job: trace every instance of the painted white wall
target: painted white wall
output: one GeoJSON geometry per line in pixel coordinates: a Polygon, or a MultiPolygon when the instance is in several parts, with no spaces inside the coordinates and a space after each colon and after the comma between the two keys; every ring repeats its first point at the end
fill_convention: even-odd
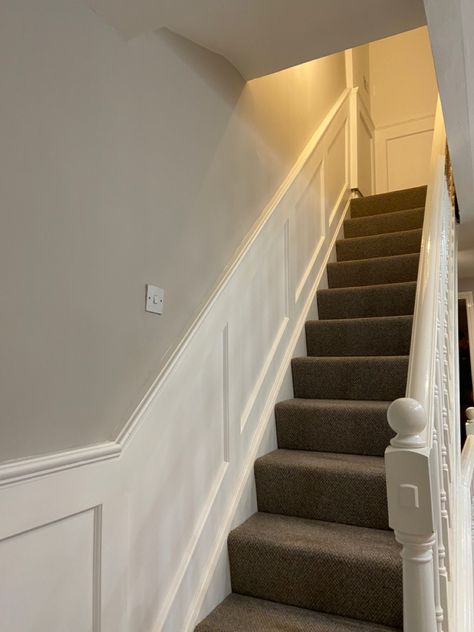
{"type": "Polygon", "coordinates": [[[371,112],[370,86],[371,80],[371,74],[369,50],[369,44],[366,44],[352,49],[353,75],[353,86],[359,88],[359,96],[368,111],[371,112]]]}
{"type": "Polygon", "coordinates": [[[2,227],[0,234],[0,331],[1,461],[75,447],[115,438],[208,298],[223,271],[319,123],[345,87],[344,55],[340,54],[247,85],[233,67],[222,58],[165,31],[126,41],[83,3],[75,0],[4,0],[0,25],[0,74],[3,83],[0,104],[2,227]],[[144,312],[144,292],[147,281],[165,288],[165,313],[161,318],[144,312]]]}
{"type": "Polygon", "coordinates": [[[255,511],[254,462],[257,455],[276,447],[274,403],[292,396],[290,357],[305,354],[304,321],[318,316],[314,296],[318,287],[327,287],[326,262],[335,257],[335,243],[349,207],[350,101],[351,90],[343,91],[267,205],[261,219],[205,309],[149,393],[137,414],[115,445],[115,455],[98,448],[0,466],[0,630],[11,632],[172,632],[192,632],[197,620],[230,591],[226,542],[229,529],[255,511]]]}
{"type": "Polygon", "coordinates": [[[434,115],[436,109],[437,91],[436,80],[428,33],[426,26],[394,36],[369,43],[370,71],[372,90],[372,117],[377,128],[415,119],[434,115]]]}
{"type": "Polygon", "coordinates": [[[370,43],[369,48],[371,88],[371,113],[376,129],[376,188],[378,193],[427,184],[437,92],[437,86],[428,33],[425,26],[405,33],[370,43]]]}

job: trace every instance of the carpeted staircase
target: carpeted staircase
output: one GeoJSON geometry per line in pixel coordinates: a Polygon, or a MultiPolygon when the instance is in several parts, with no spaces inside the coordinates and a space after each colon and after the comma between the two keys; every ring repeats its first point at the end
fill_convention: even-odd
{"type": "Polygon", "coordinates": [[[196,627],[196,632],[387,632],[402,629],[402,569],[399,546],[388,526],[383,453],[392,435],[385,418],[389,402],[404,395],[406,380],[426,187],[357,199],[351,202],[351,218],[344,222],[345,238],[337,242],[337,262],[328,264],[328,289],[318,291],[319,320],[306,322],[307,357],[293,359],[292,366],[295,399],[278,403],[275,411],[279,449],[257,460],[255,467],[258,512],[229,535],[228,546],[233,593],[196,627]]]}

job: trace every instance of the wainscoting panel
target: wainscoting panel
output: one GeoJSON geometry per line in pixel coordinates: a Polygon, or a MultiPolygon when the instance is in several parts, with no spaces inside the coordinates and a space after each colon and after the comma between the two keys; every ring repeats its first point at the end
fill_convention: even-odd
{"type": "Polygon", "coordinates": [[[305,188],[295,206],[294,219],[295,241],[298,245],[295,264],[297,284],[295,294],[295,302],[297,302],[312,270],[315,260],[324,241],[326,233],[326,222],[324,200],[323,175],[323,160],[321,159],[318,163],[314,172],[310,176],[305,188]]]}
{"type": "Polygon", "coordinates": [[[10,632],[191,632],[200,617],[230,590],[225,552],[226,537],[234,522],[243,520],[255,510],[252,467],[263,441],[267,450],[276,446],[272,411],[279,392],[291,395],[288,367],[293,353],[304,353],[303,323],[313,307],[316,289],[326,283],[325,268],[349,205],[349,90],[343,92],[268,205],[217,288],[119,437],[105,444],[0,468],[0,629],[10,632]]]}
{"type": "Polygon", "coordinates": [[[30,530],[10,537],[0,541],[0,629],[10,632],[31,632],[35,631],[62,632],[82,632],[86,631],[99,632],[100,624],[100,509],[96,508],[46,524],[40,525],[30,530]]]}
{"type": "Polygon", "coordinates": [[[234,401],[234,409],[240,409],[240,425],[243,430],[254,407],[270,364],[279,347],[289,321],[288,278],[289,272],[288,249],[288,221],[279,225],[271,239],[265,240],[262,250],[254,244],[242,269],[237,275],[238,287],[233,297],[236,307],[231,323],[231,356],[233,360],[232,369],[234,392],[238,399],[234,401]]]}
{"type": "Polygon", "coordinates": [[[343,122],[335,134],[333,139],[327,151],[326,170],[327,175],[325,192],[326,206],[329,212],[329,226],[331,226],[337,214],[338,209],[349,187],[349,123],[348,118],[344,118],[343,122]]]}

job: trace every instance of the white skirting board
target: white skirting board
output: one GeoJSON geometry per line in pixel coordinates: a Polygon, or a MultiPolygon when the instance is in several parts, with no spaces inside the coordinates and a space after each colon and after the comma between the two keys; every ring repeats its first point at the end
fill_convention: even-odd
{"type": "Polygon", "coordinates": [[[267,208],[206,306],[116,442],[0,466],[0,629],[12,632],[186,632],[229,591],[224,543],[229,529],[256,510],[251,473],[255,457],[275,446],[273,407],[278,399],[292,396],[289,363],[292,355],[304,353],[303,324],[314,309],[315,291],[326,284],[325,270],[350,203],[350,90],[345,90],[316,132],[267,208]]]}

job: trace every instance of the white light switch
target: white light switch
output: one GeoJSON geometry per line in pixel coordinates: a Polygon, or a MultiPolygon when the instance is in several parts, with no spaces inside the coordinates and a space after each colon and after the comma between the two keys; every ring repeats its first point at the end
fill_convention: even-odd
{"type": "Polygon", "coordinates": [[[146,304],[145,309],[149,312],[159,314],[161,315],[163,313],[164,303],[164,289],[148,284],[146,287],[146,304]]]}

